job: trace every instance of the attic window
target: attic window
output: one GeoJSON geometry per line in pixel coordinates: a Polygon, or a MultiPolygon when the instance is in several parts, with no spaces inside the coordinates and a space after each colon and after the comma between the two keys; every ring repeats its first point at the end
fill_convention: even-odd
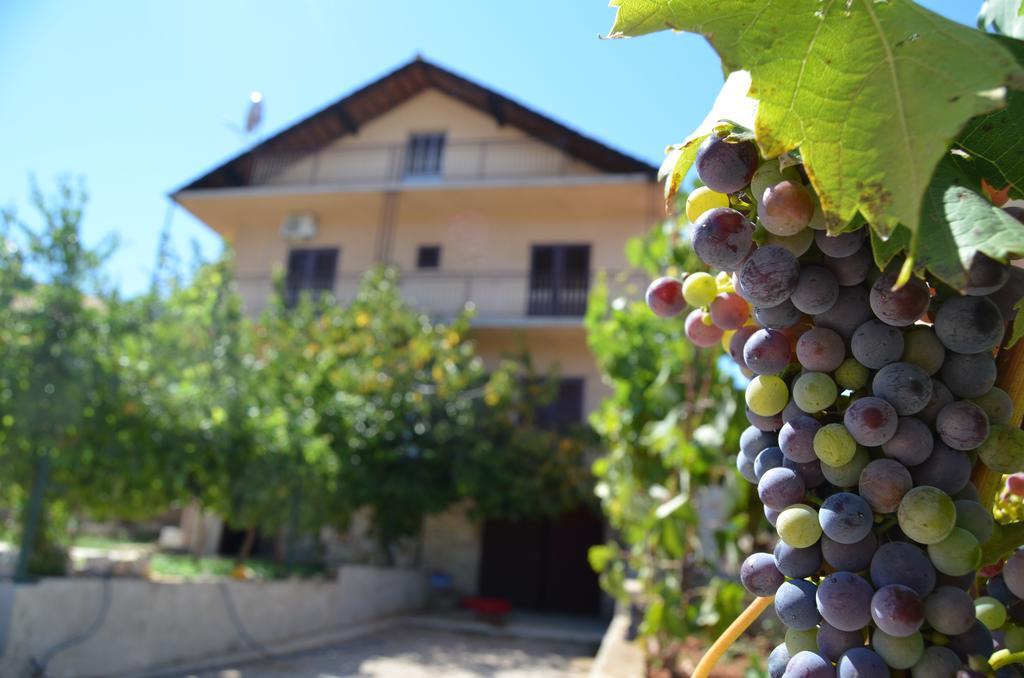
{"type": "Polygon", "coordinates": [[[445,133],[418,133],[411,135],[407,143],[405,169],[405,177],[440,177],[442,173],[442,166],[445,143],[445,133]]]}

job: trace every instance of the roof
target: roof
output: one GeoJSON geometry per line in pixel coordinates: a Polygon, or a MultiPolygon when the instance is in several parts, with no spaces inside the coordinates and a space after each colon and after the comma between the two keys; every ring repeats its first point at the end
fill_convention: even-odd
{"type": "Polygon", "coordinates": [[[643,173],[655,177],[657,167],[606,145],[495,91],[420,58],[416,59],[303,119],[210,171],[176,191],[249,186],[255,157],[260,154],[282,152],[301,153],[314,151],[342,137],[357,134],[361,126],[429,89],[440,91],[495,118],[500,125],[508,124],[604,172],[626,174],[643,173]]]}

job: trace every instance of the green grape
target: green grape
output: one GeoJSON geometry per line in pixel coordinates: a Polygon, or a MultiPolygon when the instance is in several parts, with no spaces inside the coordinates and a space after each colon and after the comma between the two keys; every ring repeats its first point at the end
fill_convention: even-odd
{"type": "Polygon", "coordinates": [[[850,462],[856,453],[857,443],[842,423],[831,423],[823,426],[815,433],[813,440],[813,448],[816,455],[823,463],[833,467],[840,467],[850,462]]]}
{"type": "Polygon", "coordinates": [[[1001,524],[1005,524],[1024,521],[1024,498],[1005,491],[996,498],[993,510],[994,519],[1001,524]]]}
{"type": "Polygon", "coordinates": [[[729,197],[727,194],[719,193],[706,186],[702,186],[693,190],[687,197],[685,208],[686,215],[691,223],[695,223],[702,214],[712,209],[719,208],[725,208],[730,206],[729,197]]]}
{"type": "Polygon", "coordinates": [[[988,596],[984,596],[977,598],[974,602],[976,615],[977,619],[991,631],[997,630],[1003,626],[1007,619],[1007,612],[1004,604],[994,597],[988,596]]]}
{"type": "Polygon", "coordinates": [[[868,368],[861,364],[854,358],[851,357],[844,360],[842,364],[835,370],[834,376],[836,381],[841,388],[855,391],[865,386],[868,382],[870,375],[868,368]]]}
{"type": "Polygon", "coordinates": [[[979,456],[985,465],[995,471],[1008,474],[1024,470],[1024,430],[1006,425],[992,425],[988,438],[977,450],[979,456]]]}
{"type": "Polygon", "coordinates": [[[691,274],[684,279],[682,286],[682,294],[687,303],[695,307],[707,307],[714,299],[718,293],[718,285],[716,280],[711,274],[704,272],[697,272],[691,274]]]}
{"type": "Polygon", "coordinates": [[[867,449],[858,445],[854,455],[848,463],[835,467],[822,463],[821,470],[826,480],[834,486],[847,488],[858,486],[861,472],[872,459],[867,449]]]}
{"type": "Polygon", "coordinates": [[[752,412],[760,416],[768,417],[776,415],[783,410],[788,402],[788,389],[785,382],[777,376],[759,375],[753,378],[747,386],[745,396],[746,403],[752,412]]]}
{"type": "Polygon", "coordinates": [[[872,648],[878,653],[889,667],[896,669],[908,669],[917,663],[924,651],[924,641],[921,633],[916,632],[906,637],[894,637],[876,629],[872,634],[871,639],[872,648]]]}
{"type": "Polygon", "coordinates": [[[820,539],[822,532],[819,522],[817,511],[809,506],[797,504],[784,509],[779,515],[776,522],[776,528],[780,537],[786,544],[795,548],[806,548],[812,546],[820,539]]]}
{"type": "Polygon", "coordinates": [[[965,575],[977,569],[981,560],[981,548],[975,536],[967,530],[955,526],[944,539],[938,542],[929,544],[927,550],[932,563],[939,572],[947,575],[956,577],[965,575]]]}
{"type": "Polygon", "coordinates": [[[955,527],[956,510],[952,498],[937,488],[926,486],[920,486],[912,489],[905,494],[899,505],[897,516],[899,526],[908,537],[921,544],[936,544],[945,539],[955,527]]]}
{"type": "Polygon", "coordinates": [[[762,203],[764,193],[768,188],[774,186],[784,180],[799,181],[801,176],[795,167],[791,166],[780,170],[780,163],[776,158],[765,162],[759,166],[751,178],[750,183],[751,194],[757,203],[762,203]]]}
{"type": "Polygon", "coordinates": [[[1004,642],[1006,647],[1012,653],[1024,651],[1024,627],[1016,626],[1009,626],[1005,631],[1005,635],[1004,642]]]}
{"type": "Polygon", "coordinates": [[[817,628],[813,627],[810,629],[801,631],[793,628],[788,628],[785,633],[785,645],[791,657],[801,651],[818,652],[817,639],[817,628]]]}
{"type": "Polygon", "coordinates": [[[819,412],[828,408],[835,402],[838,392],[835,382],[825,373],[817,372],[807,372],[798,376],[793,385],[793,399],[801,410],[810,413],[819,412]]]}

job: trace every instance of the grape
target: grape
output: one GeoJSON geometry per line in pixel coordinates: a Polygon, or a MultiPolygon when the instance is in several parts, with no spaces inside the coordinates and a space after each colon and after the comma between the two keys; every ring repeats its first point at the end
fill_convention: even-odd
{"type": "Polygon", "coordinates": [[[972,482],[969,482],[963,489],[953,495],[952,496],[955,501],[964,500],[976,502],[980,501],[978,490],[972,482]]]}
{"type": "Polygon", "coordinates": [[[885,366],[877,372],[872,382],[873,394],[889,402],[901,416],[914,414],[922,410],[930,400],[932,392],[932,381],[926,372],[918,366],[904,362],[896,362],[885,366]]]}
{"type": "Polygon", "coordinates": [[[706,186],[701,186],[694,189],[687,197],[685,205],[685,211],[687,218],[691,223],[695,223],[701,215],[712,209],[729,207],[730,203],[728,195],[714,191],[706,186]]]}
{"type": "Polygon", "coordinates": [[[779,571],[771,554],[763,553],[754,553],[745,559],[740,569],[740,578],[743,585],[750,593],[756,596],[769,596],[774,595],[779,586],[786,580],[783,573],[779,571]]]}
{"type": "Polygon", "coordinates": [[[992,597],[986,596],[975,599],[974,606],[977,619],[991,631],[997,630],[1003,626],[1007,620],[1007,614],[1006,609],[1002,602],[992,597]]]}
{"type": "Polygon", "coordinates": [[[964,289],[965,294],[973,296],[985,296],[995,292],[1005,285],[1009,278],[1009,267],[1002,263],[989,257],[980,251],[975,251],[967,271],[968,281],[964,289]]]}
{"type": "Polygon", "coordinates": [[[653,312],[660,317],[672,317],[678,315],[687,307],[681,293],[682,284],[678,279],[670,277],[660,277],[651,282],[646,291],[646,303],[653,312]]]}
{"type": "Polygon", "coordinates": [[[971,450],[977,448],[989,435],[989,420],[983,409],[974,403],[967,401],[958,401],[947,405],[940,411],[936,419],[936,429],[942,441],[950,447],[956,450],[971,450]]]}
{"type": "Polygon", "coordinates": [[[872,286],[870,294],[870,305],[876,316],[886,324],[902,327],[911,325],[921,317],[927,309],[930,301],[930,289],[923,280],[912,276],[905,285],[894,291],[899,272],[887,272],[878,278],[872,286]]]}
{"type": "Polygon", "coordinates": [[[822,426],[817,420],[810,416],[803,414],[790,420],[779,430],[778,443],[784,455],[795,462],[806,463],[817,459],[813,446],[814,435],[822,426]]]}
{"type": "Polygon", "coordinates": [[[827,622],[841,631],[857,631],[867,626],[871,619],[870,607],[873,590],[870,584],[860,576],[849,572],[836,572],[823,578],[817,589],[816,599],[818,611],[827,622]]]}
{"type": "Polygon", "coordinates": [[[782,678],[790,658],[790,654],[787,649],[785,643],[781,643],[773,649],[768,658],[768,672],[770,678],[782,678]]]}
{"type": "Polygon", "coordinates": [[[909,587],[922,597],[926,596],[933,590],[936,581],[935,572],[925,552],[915,545],[905,542],[890,542],[879,547],[872,558],[870,565],[870,578],[876,588],[897,584],[909,587]]]}
{"type": "Polygon", "coordinates": [[[862,364],[871,369],[879,369],[891,363],[897,362],[903,354],[904,344],[902,333],[896,328],[877,320],[870,320],[857,327],[851,338],[851,351],[854,357],[862,364]]]}
{"type": "Polygon", "coordinates": [[[1006,586],[1012,594],[1018,598],[1024,598],[1024,550],[1018,548],[1013,555],[1007,558],[1002,571],[1003,579],[1006,586]]]}
{"type": "Polygon", "coordinates": [[[994,531],[994,520],[990,511],[977,501],[965,500],[955,500],[956,514],[956,526],[964,529],[973,534],[980,544],[986,543],[994,531]]]}
{"type": "Polygon", "coordinates": [[[911,669],[911,678],[954,678],[962,664],[954,652],[946,647],[934,645],[925,649],[920,659],[911,669]]]}
{"type": "Polygon", "coordinates": [[[977,450],[979,457],[988,468],[1001,473],[1015,473],[1024,469],[1024,431],[1016,427],[1004,425],[991,426],[989,437],[977,450]]]}
{"type": "Polygon", "coordinates": [[[785,632],[785,644],[790,655],[794,656],[800,652],[817,652],[816,629],[799,630],[792,628],[788,628],[785,632]]]}
{"type": "Polygon", "coordinates": [[[754,473],[756,478],[760,480],[764,473],[773,468],[781,467],[784,459],[781,449],[777,447],[771,447],[764,450],[755,458],[754,465],[754,473]]]}
{"type": "Polygon", "coordinates": [[[684,298],[689,305],[697,307],[703,307],[709,305],[717,294],[718,288],[717,282],[711,274],[704,272],[696,272],[691,274],[684,279],[682,289],[684,298]]]}
{"type": "MultiPolygon", "coordinates": [[[[1007,393],[1002,389],[998,387],[994,387],[983,395],[972,399],[972,401],[984,410],[991,424],[1007,424],[1011,421],[1013,406],[1012,401],[1007,393]]],[[[799,356],[799,346],[797,352],[799,356]]]]}
{"type": "Polygon", "coordinates": [[[895,434],[898,424],[898,417],[894,407],[884,400],[876,397],[864,397],[856,400],[848,407],[844,415],[844,424],[852,437],[860,444],[870,447],[874,447],[882,445],[889,441],[895,434]]]}
{"type": "Polygon", "coordinates": [[[991,355],[982,353],[976,354],[964,354],[952,353],[947,355],[946,360],[940,372],[941,379],[951,392],[959,398],[974,398],[985,394],[994,386],[997,376],[997,368],[991,355]]]}
{"type": "Polygon", "coordinates": [[[912,417],[900,417],[898,423],[896,432],[892,438],[881,446],[884,454],[888,457],[896,460],[907,466],[913,466],[924,462],[931,453],[934,441],[930,428],[918,418],[912,417]]]}
{"type": "Polygon", "coordinates": [[[737,365],[743,368],[746,368],[743,358],[743,349],[750,336],[759,329],[754,326],[745,326],[738,329],[729,340],[728,352],[737,365]]]}
{"type": "Polygon", "coordinates": [[[744,299],[735,293],[723,293],[716,296],[710,303],[709,309],[712,320],[715,325],[725,330],[736,330],[742,327],[750,317],[750,307],[744,299]]]}
{"type": "Polygon", "coordinates": [[[809,264],[801,267],[797,284],[791,295],[790,300],[797,309],[804,313],[813,315],[826,312],[834,305],[838,297],[839,286],[834,275],[827,269],[819,265],[809,264]]]}
{"type": "Polygon", "coordinates": [[[724,194],[740,192],[749,184],[759,162],[757,149],[753,142],[722,138],[712,134],[702,142],[696,153],[695,168],[701,182],[716,192],[724,194]]]}
{"type": "Polygon", "coordinates": [[[750,181],[750,193],[757,203],[761,203],[766,190],[784,180],[800,180],[800,173],[793,165],[782,169],[778,160],[769,160],[760,165],[754,173],[750,181]]]}
{"type": "Polygon", "coordinates": [[[758,323],[768,328],[775,329],[783,329],[794,326],[803,317],[800,311],[795,308],[789,299],[775,306],[769,307],[758,307],[754,309],[754,316],[758,323]]]}
{"type": "Polygon", "coordinates": [[[762,503],[778,510],[783,509],[802,500],[805,492],[805,486],[803,480],[795,471],[782,467],[768,469],[760,478],[758,485],[758,494],[762,503]]]}
{"type": "Polygon", "coordinates": [[[685,321],[685,332],[690,341],[695,345],[702,348],[707,348],[718,344],[722,338],[722,330],[714,325],[709,323],[711,319],[702,309],[694,309],[687,317],[685,321]],[[708,322],[704,322],[706,317],[708,322]]]}
{"type": "Polygon", "coordinates": [[[785,582],[780,586],[776,594],[774,603],[776,612],[781,621],[788,627],[798,630],[808,630],[816,626],[820,618],[815,601],[816,587],[812,583],[802,579],[794,579],[785,582]]]}
{"type": "Polygon", "coordinates": [[[896,669],[908,669],[919,661],[924,651],[924,642],[920,632],[904,637],[895,637],[876,629],[871,636],[872,649],[882,658],[889,667],[896,669]]]}
{"type": "Polygon", "coordinates": [[[1024,651],[1024,627],[1016,626],[1011,626],[1005,630],[1004,645],[1013,653],[1024,651]]]}
{"type": "Polygon", "coordinates": [[[914,590],[906,586],[895,584],[879,588],[874,594],[871,600],[871,617],[879,629],[889,635],[897,637],[907,637],[917,632],[924,623],[924,607],[920,597],[914,590]]]}
{"type": "Polygon", "coordinates": [[[782,372],[789,363],[791,356],[791,350],[789,338],[777,330],[767,329],[760,329],[749,338],[744,346],[743,355],[744,362],[748,368],[756,374],[763,375],[773,375],[782,372]]]}
{"type": "Polygon", "coordinates": [[[939,411],[948,403],[953,402],[954,398],[952,394],[945,384],[938,380],[933,378],[932,381],[932,396],[927,406],[917,415],[920,420],[926,424],[930,425],[934,425],[936,419],[939,411]]]}
{"type": "Polygon", "coordinates": [[[783,423],[781,414],[770,415],[766,416],[757,414],[747,407],[746,414],[747,419],[750,424],[764,431],[778,431],[781,427],[783,423]]]}
{"type": "Polygon", "coordinates": [[[870,532],[873,525],[873,513],[867,502],[858,495],[847,492],[840,492],[829,497],[824,501],[819,511],[819,519],[824,534],[834,541],[849,544],[861,541],[870,532]]]}
{"type": "Polygon", "coordinates": [[[968,657],[974,655],[981,655],[987,659],[994,649],[991,633],[980,621],[975,621],[967,632],[950,636],[948,647],[957,654],[961,661],[967,661],[968,657]]]}
{"type": "Polygon", "coordinates": [[[835,331],[825,328],[816,327],[809,330],[801,335],[796,344],[796,354],[801,366],[808,370],[818,372],[831,372],[838,369],[843,362],[845,355],[845,345],[842,338],[835,331]]]}
{"type": "Polygon", "coordinates": [[[937,543],[945,539],[955,526],[955,507],[952,499],[940,489],[928,486],[920,486],[912,489],[902,498],[897,514],[900,529],[911,539],[922,544],[930,544],[937,543]]]}
{"type": "Polygon", "coordinates": [[[972,467],[970,460],[965,453],[951,449],[940,441],[936,441],[928,458],[922,463],[909,469],[915,485],[923,485],[937,488],[950,495],[954,494],[964,488],[969,481],[972,467]]]}
{"type": "Polygon", "coordinates": [[[834,403],[838,393],[835,383],[827,374],[820,372],[805,372],[794,381],[792,391],[793,400],[801,410],[808,413],[819,412],[828,408],[834,403]]]}
{"type": "Polygon", "coordinates": [[[856,450],[856,443],[844,425],[837,423],[831,423],[823,426],[815,433],[813,440],[813,446],[816,456],[825,463],[834,467],[842,466],[852,459],[856,450]]]}
{"type": "Polygon", "coordinates": [[[788,507],[781,512],[776,522],[776,529],[781,539],[791,546],[797,548],[808,548],[817,542],[821,536],[822,532],[818,519],[817,513],[812,507],[800,504],[788,507]]]}
{"type": "Polygon", "coordinates": [[[890,674],[888,667],[882,657],[873,650],[865,647],[857,647],[849,650],[840,657],[836,667],[838,678],[888,678],[890,674]]]}
{"type": "Polygon", "coordinates": [[[793,419],[798,417],[807,416],[805,412],[799,408],[797,404],[791,399],[781,413],[783,424],[787,423],[793,419]]]}
{"type": "Polygon", "coordinates": [[[860,325],[871,319],[873,315],[869,305],[868,292],[862,286],[854,286],[850,287],[841,287],[835,304],[829,310],[813,317],[816,326],[834,330],[845,339],[849,339],[860,325]]]}
{"type": "Polygon", "coordinates": [[[823,468],[820,462],[816,458],[814,461],[803,463],[793,461],[787,458],[783,461],[783,466],[797,472],[804,481],[806,488],[816,488],[827,480],[823,474],[823,468]]]}
{"type": "Polygon", "coordinates": [[[838,257],[824,256],[823,265],[832,272],[840,286],[848,286],[859,285],[865,281],[874,263],[870,247],[863,246],[852,254],[846,257],[838,257]]]}
{"type": "Polygon", "coordinates": [[[784,381],[777,376],[759,375],[752,379],[747,386],[745,396],[747,406],[756,414],[765,417],[770,417],[781,412],[788,401],[788,390],[784,381]]]}
{"type": "Polygon", "coordinates": [[[1013,322],[1016,315],[1014,307],[1024,294],[1024,270],[1012,265],[1009,269],[1009,278],[1006,284],[986,298],[995,303],[1005,322],[1013,322]]]}
{"type": "Polygon", "coordinates": [[[824,231],[818,231],[815,235],[816,243],[823,254],[833,257],[847,257],[852,255],[861,248],[866,231],[862,228],[855,231],[843,233],[835,236],[830,236],[824,231]]]}
{"type": "Polygon", "coordinates": [[[902,361],[916,365],[922,369],[930,375],[937,373],[943,364],[946,352],[942,344],[931,327],[920,325],[908,328],[903,334],[904,342],[904,351],[902,355],[902,361]]]}
{"type": "Polygon", "coordinates": [[[781,247],[768,245],[757,249],[743,262],[738,272],[737,279],[746,297],[756,306],[774,306],[787,300],[798,284],[800,267],[796,258],[787,250],[781,247]]]}
{"type": "Polygon", "coordinates": [[[752,426],[748,426],[741,434],[740,439],[740,447],[744,454],[753,460],[760,452],[769,447],[776,446],[778,441],[776,434],[760,430],[752,426]]]}
{"type": "Polygon", "coordinates": [[[799,257],[805,254],[810,248],[814,241],[814,234],[812,230],[808,229],[804,229],[790,236],[782,236],[771,233],[766,234],[764,242],[769,245],[776,245],[784,248],[791,252],[794,256],[799,257]]]}
{"type": "Polygon", "coordinates": [[[826,464],[821,464],[821,470],[826,480],[837,487],[856,487],[863,469],[871,460],[870,455],[865,447],[857,446],[853,458],[848,462],[840,466],[830,466],[826,464]]]}
{"type": "Polygon", "coordinates": [[[850,649],[864,646],[864,635],[862,630],[846,631],[838,629],[827,622],[823,621],[817,631],[816,637],[817,649],[822,656],[831,661],[838,661],[841,656],[850,649]]]}
{"type": "Polygon", "coordinates": [[[736,467],[741,476],[749,482],[753,484],[756,484],[758,480],[754,471],[754,461],[748,457],[741,451],[737,456],[736,461],[736,467]]]}
{"type": "Polygon", "coordinates": [[[998,345],[1003,335],[1003,318],[997,306],[985,297],[953,297],[945,301],[939,308],[935,316],[934,329],[939,339],[948,350],[958,353],[967,354],[981,353],[990,351],[998,345]]]}
{"type": "Polygon", "coordinates": [[[904,465],[891,459],[878,459],[867,464],[862,471],[859,478],[858,491],[868,504],[872,510],[878,513],[892,513],[896,511],[903,496],[913,485],[911,475],[904,465]]]}
{"type": "Polygon", "coordinates": [[[763,507],[763,512],[767,521],[774,527],[776,526],[778,516],[782,513],[781,512],[766,506],[763,507]]]}
{"type": "Polygon", "coordinates": [[[815,210],[808,227],[816,231],[826,230],[827,224],[824,213],[816,193],[812,192],[812,199],[815,205],[815,210]]]}
{"type": "Polygon", "coordinates": [[[936,580],[938,585],[943,586],[949,586],[966,591],[970,590],[974,584],[977,576],[977,572],[972,572],[956,577],[951,576],[940,573],[937,573],[936,580]]]}
{"type": "Polygon", "coordinates": [[[784,678],[835,678],[835,673],[831,663],[814,652],[804,651],[794,655],[787,666],[784,678]]]}
{"type": "Polygon", "coordinates": [[[791,236],[806,228],[810,221],[814,211],[814,204],[807,190],[798,181],[784,180],[767,188],[758,198],[760,205],[758,213],[761,223],[769,233],[782,236],[791,236]]]}
{"type": "Polygon", "coordinates": [[[725,271],[736,270],[753,249],[754,225],[739,212],[730,208],[718,208],[706,211],[694,225],[692,239],[694,251],[703,262],[709,266],[725,271]]]}
{"type": "Polygon", "coordinates": [[[870,375],[868,369],[859,363],[856,359],[851,357],[844,360],[835,371],[834,377],[838,385],[844,389],[855,391],[865,386],[870,375]]]}
{"type": "Polygon", "coordinates": [[[817,573],[821,566],[822,560],[822,552],[818,544],[803,548],[795,548],[782,541],[778,541],[775,546],[773,552],[775,564],[779,571],[787,577],[796,578],[804,578],[817,573]]]}
{"type": "Polygon", "coordinates": [[[924,610],[927,623],[938,632],[949,635],[965,633],[973,624],[975,620],[975,613],[974,606],[971,596],[964,590],[950,586],[943,586],[938,588],[924,600],[924,610]]]}
{"type": "Polygon", "coordinates": [[[852,572],[858,572],[868,569],[872,558],[878,547],[877,538],[873,532],[869,532],[865,538],[853,544],[844,544],[833,540],[823,535],[821,539],[820,546],[823,559],[834,569],[852,572]]]}

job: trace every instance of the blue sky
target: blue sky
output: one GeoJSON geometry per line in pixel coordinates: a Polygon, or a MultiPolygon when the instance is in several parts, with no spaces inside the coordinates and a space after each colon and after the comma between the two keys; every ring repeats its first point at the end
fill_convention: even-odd
{"type": "MultiPolygon", "coordinates": [[[[110,278],[130,294],[146,287],[160,230],[167,215],[166,193],[243,149],[243,139],[225,123],[225,118],[241,123],[251,89],[263,91],[266,101],[263,135],[274,132],[414,57],[416,53],[500,91],[609,144],[657,164],[665,145],[686,135],[703,118],[721,84],[721,70],[712,49],[699,37],[666,33],[634,40],[602,41],[597,36],[609,28],[614,14],[602,0],[563,0],[522,3],[469,0],[371,2],[200,0],[149,2],[134,0],[3,0],[0,7],[0,205],[13,205],[26,215],[29,178],[33,174],[46,189],[61,173],[84,177],[91,197],[84,225],[87,241],[114,232],[122,244],[107,268],[110,278]]],[[[210,254],[219,248],[215,235],[180,209],[172,219],[176,248],[185,255],[193,238],[210,254]]],[[[921,3],[956,20],[972,25],[979,1],[931,0],[921,3]]]]}

